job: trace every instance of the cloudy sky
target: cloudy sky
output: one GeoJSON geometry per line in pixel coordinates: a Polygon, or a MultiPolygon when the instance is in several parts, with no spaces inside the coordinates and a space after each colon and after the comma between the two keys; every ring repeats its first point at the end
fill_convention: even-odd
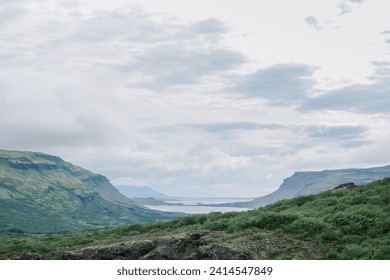
{"type": "Polygon", "coordinates": [[[66,160],[107,176],[114,184],[148,185],[169,195],[196,196],[262,196],[276,189],[284,178],[299,170],[316,170],[390,165],[390,21],[388,0],[275,0],[271,1],[253,0],[227,1],[211,0],[0,0],[0,149],[40,151],[60,156],[66,160]]]}

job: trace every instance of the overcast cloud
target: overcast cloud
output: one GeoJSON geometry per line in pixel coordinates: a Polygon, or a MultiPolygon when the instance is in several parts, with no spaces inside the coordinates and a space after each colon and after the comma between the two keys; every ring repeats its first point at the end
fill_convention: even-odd
{"type": "Polygon", "coordinates": [[[377,66],[376,72],[369,78],[372,83],[366,84],[355,84],[326,92],[316,97],[306,99],[301,107],[302,111],[309,110],[322,110],[326,109],[331,110],[339,110],[369,114],[382,113],[390,113],[390,66],[386,63],[375,63],[377,66]]]}
{"type": "Polygon", "coordinates": [[[300,100],[308,94],[313,85],[313,80],[309,79],[315,68],[307,65],[289,64],[279,64],[263,69],[261,69],[253,73],[244,76],[232,90],[235,92],[240,92],[249,97],[260,97],[265,99],[274,103],[282,103],[280,104],[290,103],[296,100],[300,100]]]}
{"type": "Polygon", "coordinates": [[[0,149],[40,151],[57,155],[73,163],[105,175],[115,184],[148,185],[169,195],[188,196],[260,196],[275,190],[287,176],[298,170],[316,170],[355,167],[365,167],[389,164],[390,86],[389,32],[388,1],[332,0],[316,4],[308,0],[291,1],[279,0],[268,2],[244,0],[241,4],[217,0],[212,5],[206,0],[190,1],[127,1],[86,0],[60,1],[0,1],[0,149]]]}

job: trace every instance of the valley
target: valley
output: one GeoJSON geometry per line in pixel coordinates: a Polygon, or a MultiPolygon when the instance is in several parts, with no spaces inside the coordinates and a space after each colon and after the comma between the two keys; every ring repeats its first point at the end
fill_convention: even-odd
{"type": "Polygon", "coordinates": [[[0,258],[7,259],[390,259],[390,178],[360,186],[335,188],[315,195],[302,196],[294,199],[285,200],[260,208],[245,212],[213,213],[202,215],[193,215],[168,221],[140,224],[75,233],[49,235],[38,237],[0,237],[0,258]]]}
{"type": "Polygon", "coordinates": [[[117,190],[106,177],[71,164],[55,156],[39,153],[0,150],[0,259],[221,259],[390,259],[390,181],[389,166],[365,169],[329,170],[318,172],[298,172],[286,179],[277,191],[265,197],[252,200],[235,201],[230,198],[216,199],[171,198],[150,188],[133,188],[137,194],[152,195],[157,197],[129,198],[117,190]],[[196,212],[178,213],[186,207],[198,208],[196,212]],[[206,213],[199,213],[199,209],[207,209],[206,213]],[[154,208],[171,212],[153,210],[154,208]]]}

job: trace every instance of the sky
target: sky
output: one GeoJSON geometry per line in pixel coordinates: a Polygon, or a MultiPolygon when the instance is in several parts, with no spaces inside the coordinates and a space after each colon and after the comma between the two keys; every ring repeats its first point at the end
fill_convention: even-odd
{"type": "Polygon", "coordinates": [[[388,0],[275,0],[271,1],[253,0],[230,1],[214,0],[58,0],[0,0],[0,149],[44,152],[60,156],[65,160],[108,177],[114,185],[150,186],[167,195],[201,197],[259,197],[276,190],[285,178],[297,171],[302,171],[379,166],[390,164],[390,21],[388,0]]]}

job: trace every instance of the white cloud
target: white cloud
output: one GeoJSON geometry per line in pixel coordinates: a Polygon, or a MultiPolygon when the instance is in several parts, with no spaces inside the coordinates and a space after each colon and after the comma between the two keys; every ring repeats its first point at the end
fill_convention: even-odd
{"type": "Polygon", "coordinates": [[[350,2],[355,3],[361,4],[367,0],[350,0],[350,2]]]}
{"type": "Polygon", "coordinates": [[[352,12],[353,10],[350,4],[352,3],[355,4],[362,4],[367,0],[345,0],[339,4],[339,6],[340,10],[341,10],[339,15],[341,16],[352,12]]]}
{"type": "Polygon", "coordinates": [[[341,16],[352,12],[352,10],[349,4],[345,1],[344,1],[339,4],[340,11],[339,15],[341,16]]]}
{"type": "Polygon", "coordinates": [[[321,30],[322,28],[319,24],[317,19],[315,17],[311,16],[305,18],[305,22],[309,25],[314,26],[312,27],[318,30],[321,30]]]}

